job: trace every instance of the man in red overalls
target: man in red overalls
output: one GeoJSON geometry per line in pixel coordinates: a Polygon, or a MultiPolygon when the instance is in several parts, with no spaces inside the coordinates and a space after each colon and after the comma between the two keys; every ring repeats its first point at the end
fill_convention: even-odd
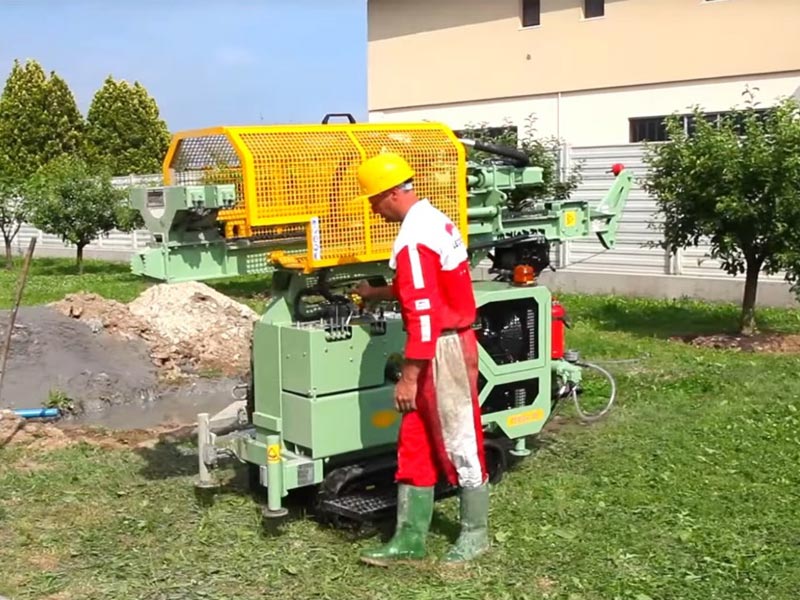
{"type": "Polygon", "coordinates": [[[451,563],[470,560],[488,548],[488,516],[489,498],[477,388],[478,356],[476,337],[471,327],[477,315],[467,252],[460,233],[452,221],[426,199],[419,199],[413,189],[414,171],[401,156],[391,153],[383,153],[363,162],[358,171],[359,182],[374,211],[388,221],[402,223],[394,244],[390,265],[396,271],[391,286],[376,289],[363,281],[355,291],[366,300],[397,299],[401,307],[407,338],[402,375],[395,388],[395,405],[403,415],[399,433],[397,474],[398,494],[397,526],[393,538],[385,546],[364,551],[360,559],[371,564],[386,565],[397,559],[419,559],[425,557],[425,543],[432,516],[435,485],[441,477],[460,488],[461,535],[444,560],[451,563]]]}

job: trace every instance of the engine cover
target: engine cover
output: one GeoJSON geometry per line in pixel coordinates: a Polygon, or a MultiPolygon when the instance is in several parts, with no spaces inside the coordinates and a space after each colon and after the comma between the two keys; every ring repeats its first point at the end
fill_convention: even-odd
{"type": "MultiPolygon", "coordinates": [[[[476,335],[478,342],[495,364],[500,367],[507,365],[540,359],[542,345],[537,337],[540,333],[539,300],[534,297],[521,298],[492,301],[479,307],[476,335]]],[[[535,372],[523,371],[519,380],[505,383],[494,383],[482,405],[483,414],[529,405],[539,397],[541,383],[535,372]]],[[[487,373],[482,372],[479,378],[478,387],[481,391],[488,384],[487,373]]]]}
{"type": "Polygon", "coordinates": [[[479,308],[477,335],[478,342],[498,365],[535,359],[539,358],[537,339],[538,325],[537,320],[538,306],[534,298],[493,302],[479,308]]]}

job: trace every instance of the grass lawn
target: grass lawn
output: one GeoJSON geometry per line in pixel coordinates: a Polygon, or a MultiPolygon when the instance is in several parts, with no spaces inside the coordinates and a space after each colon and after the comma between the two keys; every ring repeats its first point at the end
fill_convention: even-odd
{"type": "MultiPolygon", "coordinates": [[[[78,275],[74,260],[55,258],[37,258],[32,262],[23,294],[22,305],[33,305],[56,301],[71,293],[90,292],[123,302],[131,301],[152,284],[131,273],[128,263],[119,263],[96,260],[84,260],[84,275],[78,275]]],[[[232,279],[216,280],[208,283],[214,288],[258,310],[264,307],[265,292],[270,288],[263,276],[249,276],[232,279]]],[[[10,271],[0,267],[0,309],[12,308],[17,292],[18,281],[21,271],[22,259],[15,261],[15,270],[10,271]]]]}
{"type": "MultiPolygon", "coordinates": [[[[327,529],[297,515],[275,531],[262,529],[258,509],[246,492],[242,468],[225,467],[219,474],[233,483],[211,508],[198,505],[191,489],[197,463],[190,443],[127,451],[82,445],[50,452],[14,447],[0,448],[0,594],[14,599],[124,598],[149,599],[372,598],[630,600],[795,600],[800,589],[800,389],[798,356],[736,353],[689,347],[665,338],[676,333],[715,332],[735,325],[737,307],[562,295],[575,326],[568,333],[568,344],[615,373],[619,388],[618,403],[606,420],[587,426],[573,422],[539,439],[537,450],[493,489],[491,512],[494,548],[468,569],[445,571],[433,562],[387,570],[359,565],[357,550],[378,540],[327,529]]],[[[91,290],[126,300],[136,295],[139,283],[121,271],[92,269],[82,282],[60,272],[57,262],[44,262],[35,269],[27,302],[52,300],[92,284],[91,290]]],[[[456,532],[457,502],[453,498],[438,504],[429,544],[434,557],[441,555],[456,532]]],[[[800,331],[799,311],[761,310],[761,326],[783,331],[800,331]]],[[[250,297],[260,289],[255,282],[227,289],[239,297],[250,297]]],[[[12,296],[0,278],[3,304],[12,296]]]]}

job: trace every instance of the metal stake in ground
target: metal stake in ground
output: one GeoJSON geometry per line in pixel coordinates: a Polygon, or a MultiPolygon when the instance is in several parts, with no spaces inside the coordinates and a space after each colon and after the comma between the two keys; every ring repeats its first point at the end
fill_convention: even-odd
{"type": "Polygon", "coordinates": [[[11,338],[19,306],[21,302],[23,291],[26,283],[32,257],[36,243],[36,236],[32,236],[29,245],[25,258],[22,271],[18,285],[15,301],[10,317],[6,333],[6,338],[2,352],[2,358],[0,362],[0,399],[2,396],[2,385],[6,370],[6,364],[10,348],[11,338]]]}

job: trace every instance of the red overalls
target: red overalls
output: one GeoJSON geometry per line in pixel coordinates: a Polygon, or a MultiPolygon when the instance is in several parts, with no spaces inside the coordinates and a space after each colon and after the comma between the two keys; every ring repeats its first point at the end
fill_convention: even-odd
{"type": "Polygon", "coordinates": [[[425,365],[419,375],[416,402],[417,410],[404,415],[399,431],[397,482],[417,486],[434,486],[443,476],[450,484],[473,488],[485,482],[486,476],[481,419],[477,388],[478,366],[477,342],[472,326],[476,316],[476,308],[467,253],[460,233],[449,218],[424,199],[414,204],[404,219],[394,246],[390,265],[397,272],[393,281],[394,295],[400,302],[407,335],[405,358],[426,360],[425,365]]]}

